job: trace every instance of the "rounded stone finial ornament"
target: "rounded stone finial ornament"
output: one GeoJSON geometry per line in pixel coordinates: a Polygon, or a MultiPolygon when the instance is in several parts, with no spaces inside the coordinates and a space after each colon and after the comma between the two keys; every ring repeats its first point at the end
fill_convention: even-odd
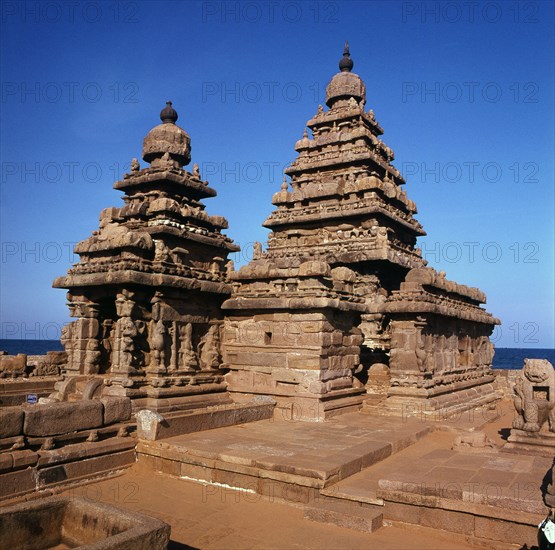
{"type": "Polygon", "coordinates": [[[343,56],[339,63],[339,68],[341,72],[349,72],[354,68],[354,63],[350,56],[349,45],[347,40],[344,49],[343,56]]]}
{"type": "Polygon", "coordinates": [[[178,118],[178,114],[172,106],[172,101],[166,101],[166,106],[160,113],[160,118],[163,123],[171,123],[175,124],[178,118]]]}
{"type": "Polygon", "coordinates": [[[354,65],[353,61],[350,57],[349,45],[346,41],[343,57],[339,64],[340,72],[333,76],[326,89],[326,105],[331,108],[338,102],[343,105],[352,98],[359,104],[365,105],[366,99],[366,88],[364,83],[360,77],[351,71],[354,65]]]}
{"type": "Polygon", "coordinates": [[[152,167],[160,167],[168,165],[168,162],[174,163],[176,168],[181,168],[190,162],[190,138],[184,130],[175,124],[179,115],[172,106],[172,102],[167,100],[166,107],[160,112],[160,118],[162,123],[152,128],[144,139],[143,144],[143,158],[145,162],[150,162],[152,167]]]}

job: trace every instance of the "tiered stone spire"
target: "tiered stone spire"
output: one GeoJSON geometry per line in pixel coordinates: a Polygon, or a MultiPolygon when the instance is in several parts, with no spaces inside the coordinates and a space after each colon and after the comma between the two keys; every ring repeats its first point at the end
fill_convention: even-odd
{"type": "Polygon", "coordinates": [[[171,408],[192,393],[221,392],[225,389],[220,368],[219,327],[221,322],[220,303],[230,294],[230,287],[226,282],[226,260],[229,253],[240,249],[221,232],[228,226],[224,217],[207,215],[202,199],[215,196],[216,192],[202,179],[197,164],[190,173],[183,168],[191,159],[190,136],[176,124],[178,115],[169,100],[160,114],[162,123],[152,129],[143,140],[143,160],[151,165],[141,169],[137,160],[133,159],[130,172],[113,187],[124,192],[124,206],[108,208],[101,212],[99,230],[74,248],[81,260],[67,274],[54,282],[55,287],[69,289],[69,308],[77,320],[66,327],[62,338],[68,355],[67,372],[75,374],[102,374],[115,393],[124,392],[147,400],[151,408],[167,407],[171,408]]]}
{"type": "Polygon", "coordinates": [[[378,137],[384,133],[371,111],[365,111],[366,86],[359,76],[351,72],[353,65],[346,43],[344,55],[339,64],[340,70],[331,80],[326,89],[328,112],[320,106],[316,115],[306,123],[312,134],[310,139],[305,128],[303,138],[294,145],[299,157],[284,171],[291,179],[291,191],[282,191],[275,194],[272,202],[278,207],[263,224],[274,231],[269,237],[267,257],[279,265],[294,264],[316,258],[335,264],[352,264],[380,260],[394,263],[405,268],[417,267],[425,264],[415,246],[417,237],[425,234],[421,226],[414,218],[416,207],[401,188],[405,181],[391,162],[394,158],[393,151],[378,137]]]}

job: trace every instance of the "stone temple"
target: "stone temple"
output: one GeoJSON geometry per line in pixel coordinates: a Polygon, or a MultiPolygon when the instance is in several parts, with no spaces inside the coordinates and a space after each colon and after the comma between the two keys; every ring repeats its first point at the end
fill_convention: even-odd
{"type": "Polygon", "coordinates": [[[472,407],[497,399],[492,387],[493,347],[488,338],[498,321],[480,307],[486,296],[478,290],[446,280],[443,275],[427,267],[416,245],[416,238],[426,233],[414,217],[417,208],[402,189],[406,181],[392,164],[394,153],[379,137],[384,133],[372,110],[366,110],[366,85],[352,70],[353,64],[347,46],[337,72],[326,88],[326,102],[305,125],[309,128],[295,145],[298,156],[285,173],[291,178],[272,199],[276,209],[263,224],[271,230],[267,251],[258,253],[251,263],[230,276],[234,294],[222,305],[225,313],[224,351],[230,391],[273,395],[281,407],[299,406],[295,414],[305,418],[322,418],[359,407],[366,398],[388,410],[472,407]],[[375,382],[381,387],[376,397],[375,382]]]}
{"type": "Polygon", "coordinates": [[[190,162],[190,136],[175,123],[178,116],[169,101],[159,116],[163,122],[152,129],[144,139],[143,160],[151,165],[141,169],[137,160],[133,158],[131,172],[113,186],[124,193],[124,206],[108,208],[101,212],[99,230],[74,248],[81,260],[66,276],[56,279],[53,286],[68,289],[69,309],[76,320],[65,328],[62,339],[67,355],[66,373],[71,377],[97,375],[105,380],[104,394],[130,396],[136,407],[158,410],[207,406],[228,401],[221,359],[222,302],[229,297],[231,287],[227,281],[226,262],[228,254],[239,249],[221,230],[227,228],[227,220],[220,216],[208,216],[201,201],[217,194],[200,176],[197,164],[190,173],[182,168],[190,162]]]}
{"type": "MultiPolygon", "coordinates": [[[[72,322],[62,329],[63,352],[50,352],[45,356],[0,356],[0,502],[31,501],[0,508],[0,541],[32,548],[39,532],[45,548],[70,547],[99,542],[103,548],[166,549],[171,527],[141,514],[149,511],[168,522],[187,547],[211,547],[206,532],[218,528],[204,510],[205,497],[224,487],[303,506],[305,519],[333,524],[344,530],[328,543],[345,546],[346,528],[373,534],[387,519],[427,546],[441,529],[481,547],[516,548],[534,544],[539,520],[555,508],[555,370],[546,359],[526,359],[523,371],[494,371],[491,333],[499,321],[483,308],[486,298],[482,291],[446,279],[445,274],[426,266],[416,239],[425,235],[414,204],[403,189],[405,181],[394,165],[394,152],[380,139],[384,132],[371,109],[366,108],[366,85],[356,73],[347,44],[338,69],[326,88],[325,108],[320,104],[295,147],[297,153],[272,201],[274,209],[262,225],[270,230],[266,247],[256,243],[252,260],[236,271],[229,255],[240,249],[225,233],[229,225],[223,216],[209,214],[203,201],[217,195],[191,160],[191,138],[177,123],[178,115],[168,100],[157,125],[143,138],[142,167],[137,158],[114,188],[123,193],[123,205],[102,210],[98,229],[74,248],[80,260],[53,285],[66,291],[72,322]],[[124,476],[117,488],[141,479],[141,500],[115,502],[127,510],[68,495],[43,497],[92,480],[106,501],[112,476],[124,476]],[[157,508],[157,494],[173,490],[180,507],[157,508]],[[212,488],[189,507],[186,487],[196,484],[212,488]],[[409,530],[414,523],[431,529],[425,536],[409,530]],[[196,524],[199,539],[191,539],[196,524]]],[[[230,547],[260,547],[282,516],[273,508],[261,539],[230,538],[230,547]]],[[[280,530],[277,546],[302,545],[310,529],[303,524],[296,529],[280,530]]],[[[383,547],[376,538],[362,546],[383,547]]]]}
{"type": "Polygon", "coordinates": [[[178,117],[170,102],[161,113],[162,123],[152,129],[144,139],[143,160],[151,165],[142,169],[134,159],[131,172],[113,186],[124,193],[124,206],[108,208],[101,213],[99,230],[74,248],[81,258],[65,277],[57,278],[53,286],[67,289],[70,312],[77,319],[65,328],[62,339],[67,353],[66,375],[103,378],[103,394],[130,396],[136,408],[170,411],[224,403],[249,395],[271,396],[286,415],[317,421],[364,405],[381,412],[414,412],[477,406],[496,400],[492,369],[493,347],[488,338],[497,321],[479,305],[486,300],[483,292],[450,281],[426,265],[415,242],[426,233],[415,217],[416,207],[403,190],[404,179],[392,163],[395,154],[379,137],[384,133],[372,110],[366,110],[366,85],[353,69],[348,47],[326,90],[326,109],[320,105],[295,148],[299,155],[286,170],[286,179],[272,200],[276,208],[263,224],[271,230],[266,251],[257,243],[252,262],[235,272],[227,261],[228,254],[239,249],[221,232],[228,227],[224,217],[207,215],[202,200],[215,195],[195,166],[191,174],[182,168],[190,162],[190,137],[176,123],[178,117]]]}

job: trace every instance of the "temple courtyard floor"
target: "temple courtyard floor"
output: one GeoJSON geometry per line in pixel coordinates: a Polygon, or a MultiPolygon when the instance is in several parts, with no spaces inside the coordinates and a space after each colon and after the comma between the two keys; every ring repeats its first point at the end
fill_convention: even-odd
{"type": "Polygon", "coordinates": [[[159,518],[171,525],[171,548],[437,548],[533,548],[538,524],[546,515],[541,493],[553,458],[505,452],[501,450],[512,421],[512,403],[504,402],[494,410],[466,413],[447,419],[422,417],[410,418],[381,417],[369,412],[349,413],[321,423],[268,420],[182,435],[156,441],[139,441],[137,448],[138,461],[133,466],[106,479],[66,489],[64,493],[110,503],[159,518]],[[481,429],[486,438],[486,446],[466,446],[464,436],[481,429]],[[462,444],[454,444],[463,433],[462,444]]]}

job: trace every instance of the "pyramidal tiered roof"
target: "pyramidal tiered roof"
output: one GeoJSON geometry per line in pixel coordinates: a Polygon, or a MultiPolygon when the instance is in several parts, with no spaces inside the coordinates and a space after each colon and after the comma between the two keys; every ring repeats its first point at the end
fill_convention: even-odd
{"type": "MultiPolygon", "coordinates": [[[[75,374],[104,374],[113,393],[131,395],[145,406],[157,409],[181,406],[189,394],[224,394],[223,373],[219,367],[219,330],[222,322],[220,304],[232,292],[227,277],[227,255],[240,249],[221,231],[229,225],[224,217],[207,215],[202,200],[216,195],[216,191],[203,181],[196,163],[191,172],[184,169],[191,159],[190,136],[176,124],[178,114],[168,101],[160,115],[161,123],[150,130],[143,142],[143,160],[151,165],[142,168],[134,158],[129,172],[113,186],[123,192],[124,206],[104,209],[100,216],[100,228],[74,248],[81,258],[65,276],[54,280],[54,287],[69,289],[68,298],[71,315],[77,319],[65,327],[62,336],[68,359],[65,372],[75,374]]],[[[218,400],[212,396],[198,402],[212,405],[218,400]]]]}
{"type": "Polygon", "coordinates": [[[365,111],[366,87],[361,78],[352,71],[353,63],[347,43],[339,65],[340,71],[331,80],[326,89],[326,111],[320,104],[317,113],[306,123],[312,134],[311,139],[306,129],[302,138],[294,146],[300,156],[284,171],[291,179],[291,190],[285,179],[281,191],[275,194],[272,202],[278,207],[263,224],[274,231],[269,238],[267,256],[279,265],[294,264],[300,261],[317,258],[332,264],[356,263],[371,260],[386,260],[409,269],[425,265],[415,245],[417,236],[426,235],[421,226],[413,216],[417,208],[401,188],[405,181],[399,172],[391,163],[394,158],[393,151],[378,137],[384,133],[371,110],[365,111]]]}
{"type": "Polygon", "coordinates": [[[80,262],[71,269],[66,277],[57,279],[54,286],[68,288],[107,283],[105,273],[110,271],[110,281],[114,283],[136,283],[156,286],[161,285],[180,288],[200,288],[214,292],[227,292],[228,288],[222,288],[226,277],[225,263],[228,253],[240,249],[220,231],[228,227],[225,217],[208,215],[201,200],[216,196],[216,191],[202,180],[196,163],[191,174],[182,167],[190,162],[190,136],[176,124],[178,116],[169,101],[160,114],[162,122],[151,130],[143,140],[143,159],[151,165],[141,169],[138,161],[133,159],[130,172],[114,184],[114,188],[124,192],[124,206],[120,208],[113,207],[103,210],[100,216],[100,228],[90,237],[76,246],[74,251],[80,255],[80,262]]]}

